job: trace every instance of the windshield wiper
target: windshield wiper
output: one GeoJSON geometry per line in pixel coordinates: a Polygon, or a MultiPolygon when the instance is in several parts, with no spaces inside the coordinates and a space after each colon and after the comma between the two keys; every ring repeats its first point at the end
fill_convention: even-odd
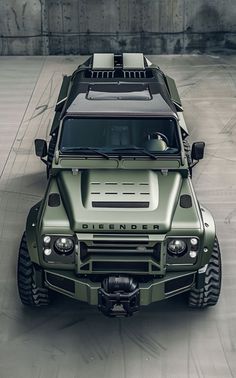
{"type": "Polygon", "coordinates": [[[95,153],[107,159],[109,159],[109,156],[106,154],[94,148],[88,147],[63,147],[62,150],[62,152],[83,152],[90,152],[95,153]]]}
{"type": "Polygon", "coordinates": [[[142,152],[146,155],[152,158],[153,159],[157,160],[157,156],[151,153],[145,149],[140,147],[132,146],[134,147],[127,147],[113,148],[113,151],[119,151],[117,152],[121,151],[122,153],[122,151],[126,152],[133,151],[142,152]]]}

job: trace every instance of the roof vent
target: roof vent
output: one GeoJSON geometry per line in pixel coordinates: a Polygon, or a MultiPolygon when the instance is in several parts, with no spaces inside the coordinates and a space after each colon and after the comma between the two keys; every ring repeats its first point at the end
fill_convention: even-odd
{"type": "Polygon", "coordinates": [[[151,100],[152,98],[148,86],[144,84],[134,83],[127,83],[123,84],[115,83],[105,83],[101,84],[94,84],[90,85],[89,90],[86,97],[89,100],[151,100]]]}
{"type": "Polygon", "coordinates": [[[92,70],[98,71],[109,70],[114,70],[114,54],[112,53],[108,54],[93,54],[93,59],[92,70]]]}
{"type": "Polygon", "coordinates": [[[123,69],[126,70],[143,70],[145,69],[144,62],[144,57],[142,53],[123,53],[123,69]]]}
{"type": "Polygon", "coordinates": [[[99,70],[101,71],[95,71],[89,70],[85,72],[85,76],[86,78],[99,79],[108,79],[125,78],[129,79],[146,78],[152,78],[154,77],[152,69],[147,69],[144,71],[132,71],[117,69],[116,69],[112,71],[99,70]]]}
{"type": "Polygon", "coordinates": [[[115,69],[113,68],[123,68],[123,70],[128,70],[132,71],[135,70],[144,71],[145,69],[144,57],[142,53],[123,53],[122,58],[123,58],[119,64],[118,65],[117,61],[115,66],[115,57],[113,53],[103,53],[99,54],[95,53],[97,54],[93,54],[92,69],[94,71],[111,71],[115,69]]]}

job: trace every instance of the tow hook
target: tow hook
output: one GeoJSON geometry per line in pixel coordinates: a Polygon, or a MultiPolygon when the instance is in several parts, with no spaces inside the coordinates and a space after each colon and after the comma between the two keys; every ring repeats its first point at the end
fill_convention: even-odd
{"type": "Polygon", "coordinates": [[[98,308],[104,315],[112,317],[119,316],[131,316],[135,312],[139,310],[140,304],[140,291],[138,287],[138,283],[132,277],[116,276],[111,276],[104,279],[102,283],[102,287],[98,291],[98,308]]]}

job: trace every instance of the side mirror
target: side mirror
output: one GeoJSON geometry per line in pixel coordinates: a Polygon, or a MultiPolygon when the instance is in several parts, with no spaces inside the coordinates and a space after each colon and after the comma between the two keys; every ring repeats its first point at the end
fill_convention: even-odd
{"type": "Polygon", "coordinates": [[[203,159],[204,156],[205,142],[195,142],[194,144],[193,142],[191,154],[192,160],[196,160],[198,161],[202,159],[203,159]]]}
{"type": "Polygon", "coordinates": [[[36,156],[40,157],[41,159],[46,156],[47,156],[47,144],[45,140],[41,139],[35,139],[35,150],[36,156]]]}

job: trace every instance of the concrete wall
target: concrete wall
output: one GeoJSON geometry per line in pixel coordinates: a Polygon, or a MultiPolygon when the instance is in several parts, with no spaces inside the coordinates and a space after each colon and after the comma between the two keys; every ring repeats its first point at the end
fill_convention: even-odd
{"type": "Polygon", "coordinates": [[[1,55],[84,54],[98,52],[141,51],[149,54],[168,53],[206,52],[235,51],[236,47],[236,0],[6,0],[0,0],[1,7],[0,18],[0,51],[1,55]]]}

